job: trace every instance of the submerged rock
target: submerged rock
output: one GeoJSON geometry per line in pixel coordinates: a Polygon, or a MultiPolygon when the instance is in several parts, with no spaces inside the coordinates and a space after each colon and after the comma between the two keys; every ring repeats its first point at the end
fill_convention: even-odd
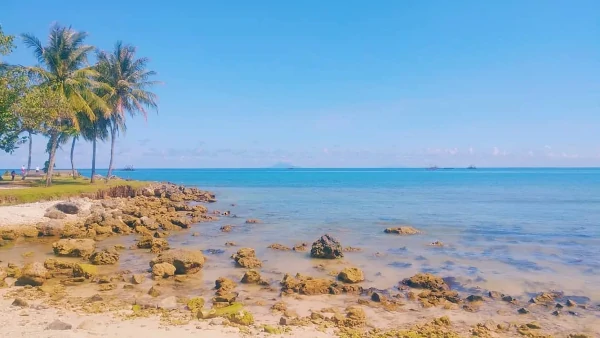
{"type": "Polygon", "coordinates": [[[289,251],[292,249],[288,247],[278,243],[274,243],[270,245],[267,247],[274,250],[283,251],[289,251]]]}
{"type": "Polygon", "coordinates": [[[309,246],[308,243],[307,243],[303,242],[305,243],[296,244],[293,248],[294,251],[300,252],[304,252],[308,251],[309,246]]]}
{"type": "Polygon", "coordinates": [[[108,248],[101,251],[95,252],[91,255],[90,260],[92,264],[97,265],[109,265],[116,264],[118,261],[120,256],[116,249],[112,248],[108,248]]]}
{"type": "Polygon", "coordinates": [[[451,289],[448,286],[441,277],[438,277],[428,273],[419,273],[415,275],[402,281],[402,284],[415,288],[427,289],[432,290],[442,291],[451,289]]]}
{"type": "Polygon", "coordinates": [[[159,238],[152,236],[145,236],[140,239],[136,245],[139,249],[149,249],[153,253],[160,253],[164,251],[169,249],[169,244],[167,240],[163,238],[159,238]]]}
{"type": "Polygon", "coordinates": [[[59,320],[55,320],[47,326],[46,330],[68,330],[72,329],[72,325],[61,321],[59,320]]]}
{"type": "Polygon", "coordinates": [[[258,224],[263,223],[260,220],[256,219],[248,219],[244,222],[247,224],[258,224]]]}
{"type": "Polygon", "coordinates": [[[330,259],[335,259],[344,257],[343,250],[341,245],[338,241],[328,234],[326,234],[312,244],[311,253],[311,257],[317,258],[330,259]]]}
{"type": "Polygon", "coordinates": [[[392,234],[407,235],[412,235],[419,234],[422,232],[410,226],[400,226],[398,227],[387,228],[383,231],[386,233],[392,234]]]}
{"type": "Polygon", "coordinates": [[[364,276],[363,271],[357,268],[353,267],[351,268],[345,268],[339,273],[338,278],[341,281],[347,283],[358,283],[362,281],[364,281],[364,276]]]}
{"type": "Polygon", "coordinates": [[[329,294],[332,286],[334,284],[333,280],[316,278],[305,276],[298,274],[294,277],[286,273],[283,278],[281,283],[282,287],[282,291],[285,293],[298,293],[306,295],[310,295],[329,294]]]}
{"type": "Polygon", "coordinates": [[[161,263],[168,263],[174,265],[176,269],[176,274],[191,274],[196,273],[201,270],[205,263],[205,259],[201,251],[182,249],[174,249],[162,253],[150,262],[150,267],[152,267],[156,264],[161,263]]]}
{"type": "Polygon", "coordinates": [[[231,232],[233,227],[230,225],[225,225],[220,228],[221,232],[231,232]]]}
{"type": "Polygon", "coordinates": [[[92,239],[62,239],[52,244],[55,255],[62,256],[81,257],[85,259],[89,257],[93,252],[95,248],[95,241],[92,239]]]}

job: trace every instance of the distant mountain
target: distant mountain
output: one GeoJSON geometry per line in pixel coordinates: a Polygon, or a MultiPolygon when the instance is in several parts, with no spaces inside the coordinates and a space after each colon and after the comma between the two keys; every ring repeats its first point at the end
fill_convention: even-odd
{"type": "Polygon", "coordinates": [[[300,168],[298,167],[293,165],[293,164],[285,162],[279,162],[270,167],[271,168],[300,168]]]}

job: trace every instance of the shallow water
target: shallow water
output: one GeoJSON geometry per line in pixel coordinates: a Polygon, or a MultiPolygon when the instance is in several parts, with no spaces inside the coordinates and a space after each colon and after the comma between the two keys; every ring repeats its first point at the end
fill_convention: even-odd
{"type": "MultiPolygon", "coordinates": [[[[224,243],[228,241],[255,248],[259,257],[265,260],[265,271],[271,271],[274,277],[281,278],[281,273],[309,272],[314,275],[317,262],[307,259],[307,253],[276,252],[265,247],[275,242],[290,246],[303,241],[311,243],[324,233],[330,233],[346,246],[361,247],[363,252],[346,254],[345,264],[356,265],[364,269],[371,286],[382,288],[394,287],[401,279],[420,271],[437,273],[444,277],[454,277],[462,289],[469,290],[494,290],[525,298],[531,293],[552,289],[564,291],[566,295],[583,296],[595,302],[600,300],[600,169],[494,169],[429,171],[420,169],[252,170],[224,170],[159,169],[115,173],[122,177],[178,183],[210,190],[216,193],[218,202],[210,205],[210,209],[229,210],[238,217],[223,217],[219,222],[198,224],[193,230],[202,234],[194,238],[188,233],[177,234],[169,239],[173,246],[184,246],[205,249],[225,249],[226,253],[209,256],[215,268],[232,266],[230,256],[234,248],[225,248],[224,243]],[[408,236],[387,235],[382,232],[386,226],[409,224],[424,231],[424,235],[408,236]],[[220,233],[219,226],[230,223],[235,226],[231,233],[220,233]],[[244,225],[245,218],[259,218],[263,224],[244,225]],[[442,248],[427,245],[438,239],[446,245],[442,248]]],[[[148,259],[133,257],[121,263],[139,268],[146,267],[148,259]]]]}

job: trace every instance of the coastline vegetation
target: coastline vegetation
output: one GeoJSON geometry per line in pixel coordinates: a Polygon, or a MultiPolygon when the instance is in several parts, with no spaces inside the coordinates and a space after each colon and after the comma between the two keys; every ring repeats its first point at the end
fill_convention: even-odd
{"type": "MultiPolygon", "coordinates": [[[[90,183],[96,183],[96,141],[105,141],[110,137],[111,144],[110,163],[107,178],[112,176],[116,138],[126,130],[126,112],[131,116],[142,115],[147,118],[148,110],[157,108],[158,96],[149,89],[160,82],[152,80],[156,73],[147,69],[149,59],[136,56],[136,47],[117,41],[112,52],[105,52],[85,43],[88,34],[71,28],[55,24],[50,29],[46,46],[36,37],[30,34],[21,34],[24,44],[32,51],[38,62],[36,66],[11,65],[0,61],[0,150],[11,153],[24,143],[28,143],[29,149],[27,174],[31,169],[32,134],[42,134],[49,140],[46,149],[48,156],[45,184],[46,188],[57,182],[62,189],[69,190],[78,185],[65,185],[62,179],[57,181],[53,176],[56,151],[60,145],[71,142],[71,178],[78,182],[73,157],[77,141],[81,139],[92,143],[92,159],[90,183]],[[90,56],[95,56],[96,62],[92,64],[89,60],[90,56]]],[[[15,36],[4,34],[0,26],[0,56],[9,55],[15,47],[15,36]]],[[[94,185],[82,186],[92,190],[94,185]]],[[[0,190],[0,196],[7,194],[0,190]]]]}
{"type": "Polygon", "coordinates": [[[70,197],[78,197],[97,193],[99,191],[119,186],[129,186],[134,189],[141,188],[148,185],[148,182],[140,181],[108,180],[103,180],[92,183],[87,179],[82,177],[77,177],[74,179],[69,176],[53,176],[53,186],[47,187],[45,180],[28,178],[29,179],[11,182],[9,176],[4,176],[2,181],[0,181],[0,205],[10,205],[62,199],[70,197]],[[9,184],[13,189],[1,189],[2,186],[8,186],[9,184]]]}

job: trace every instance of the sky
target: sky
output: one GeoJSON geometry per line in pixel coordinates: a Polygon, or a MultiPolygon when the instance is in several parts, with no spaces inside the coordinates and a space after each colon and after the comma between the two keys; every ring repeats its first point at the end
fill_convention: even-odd
{"type": "MultiPolygon", "coordinates": [[[[303,167],[350,167],[497,166],[600,166],[600,1],[589,0],[450,1],[390,0],[366,1],[145,1],[62,1],[2,0],[0,23],[7,34],[33,33],[44,42],[53,21],[89,33],[88,44],[110,51],[118,39],[137,46],[138,54],[150,58],[149,68],[156,71],[162,84],[154,88],[160,98],[158,112],[151,112],[146,121],[142,117],[128,118],[128,131],[117,140],[115,166],[133,165],[138,168],[268,167],[280,162],[303,167]]],[[[28,159],[26,145],[11,155],[0,153],[0,168],[19,167],[28,159]]],[[[4,61],[26,65],[36,64],[33,54],[18,39],[16,51],[4,61]]],[[[79,168],[91,167],[91,145],[81,142],[76,144],[75,161],[79,168]]],[[[46,161],[44,137],[34,137],[33,167],[46,161]]],[[[109,143],[99,145],[97,163],[100,168],[108,167],[109,143]]],[[[57,156],[58,168],[70,167],[68,144],[57,156]]]]}

